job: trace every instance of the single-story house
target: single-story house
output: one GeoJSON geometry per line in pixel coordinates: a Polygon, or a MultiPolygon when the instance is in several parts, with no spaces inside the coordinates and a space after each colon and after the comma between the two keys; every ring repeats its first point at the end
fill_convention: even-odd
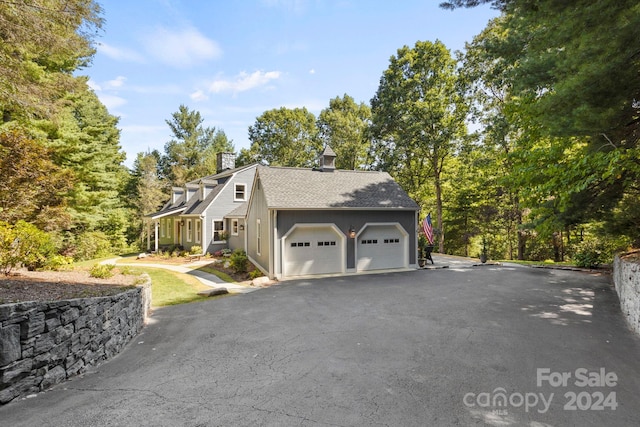
{"type": "Polygon", "coordinates": [[[262,166],[257,167],[246,213],[246,251],[250,261],[272,279],[276,279],[329,274],[342,274],[378,270],[417,268],[417,235],[419,207],[387,172],[342,170],[335,170],[335,153],[327,146],[320,159],[321,167],[312,169],[262,166]]]}
{"type": "Polygon", "coordinates": [[[257,164],[235,168],[235,155],[231,153],[218,153],[217,158],[218,172],[212,175],[189,182],[183,187],[174,187],[170,199],[161,210],[145,217],[148,227],[147,250],[158,250],[162,248],[179,247],[189,250],[194,246],[200,246],[203,253],[213,253],[223,248],[244,249],[244,216],[237,215],[227,219],[227,215],[246,204],[252,189],[257,164]],[[152,234],[154,236],[153,249],[151,239],[152,234]],[[154,227],[154,233],[150,227],[154,227]]]}

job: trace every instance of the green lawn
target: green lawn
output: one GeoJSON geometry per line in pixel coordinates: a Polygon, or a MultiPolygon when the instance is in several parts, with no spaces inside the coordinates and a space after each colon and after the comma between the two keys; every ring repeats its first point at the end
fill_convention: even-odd
{"type": "Polygon", "coordinates": [[[152,285],[152,307],[160,307],[206,300],[212,298],[196,295],[200,291],[210,289],[209,287],[203,284],[194,277],[184,274],[162,269],[148,268],[142,269],[134,268],[134,271],[144,271],[151,277],[152,285]]]}
{"type": "MultiPolygon", "coordinates": [[[[126,274],[140,275],[144,272],[148,274],[151,278],[152,284],[152,307],[159,307],[206,300],[219,297],[205,297],[197,295],[199,291],[211,289],[192,276],[160,268],[152,268],[144,266],[118,266],[118,270],[126,274]]],[[[96,259],[77,263],[73,263],[75,268],[88,268],[102,261],[116,257],[114,256],[100,259],[96,259]]],[[[214,269],[204,267],[200,269],[209,273],[215,274],[223,280],[233,283],[233,279],[227,275],[214,269]]],[[[127,262],[126,257],[118,259],[120,261],[127,262]]]]}

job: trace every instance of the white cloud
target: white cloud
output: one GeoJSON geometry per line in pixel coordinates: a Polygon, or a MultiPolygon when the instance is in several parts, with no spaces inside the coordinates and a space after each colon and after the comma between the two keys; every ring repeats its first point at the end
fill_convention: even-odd
{"type": "Polygon", "coordinates": [[[126,104],[127,100],[121,97],[102,93],[97,94],[100,100],[107,108],[110,112],[114,109],[126,104]]]}
{"type": "Polygon", "coordinates": [[[246,91],[259,87],[267,85],[270,81],[278,79],[281,74],[279,71],[270,71],[268,72],[256,71],[250,74],[242,72],[232,80],[228,80],[220,79],[213,82],[209,87],[210,92],[216,93],[227,92],[234,92],[234,93],[246,91]]]}
{"type": "Polygon", "coordinates": [[[119,61],[134,62],[144,62],[144,58],[139,54],[133,50],[126,48],[120,48],[109,45],[105,43],[99,43],[97,47],[98,53],[103,54],[108,57],[115,60],[119,61]]]}
{"type": "Polygon", "coordinates": [[[205,101],[209,99],[209,97],[201,90],[197,90],[197,91],[191,94],[190,97],[192,100],[197,102],[200,101],[205,101]]]}
{"type": "Polygon", "coordinates": [[[114,89],[115,89],[119,88],[123,86],[125,81],[126,81],[126,77],[122,76],[117,76],[115,79],[107,81],[105,84],[105,90],[114,89]]]}
{"type": "Polygon", "coordinates": [[[186,68],[204,61],[219,58],[222,54],[222,50],[216,42],[208,38],[192,27],[175,31],[160,27],[148,35],[143,41],[148,53],[160,61],[168,65],[178,68],[186,68]]]}

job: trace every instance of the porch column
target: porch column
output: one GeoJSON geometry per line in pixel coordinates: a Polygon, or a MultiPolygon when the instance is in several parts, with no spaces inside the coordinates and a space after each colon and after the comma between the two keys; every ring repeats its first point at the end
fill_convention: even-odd
{"type": "Polygon", "coordinates": [[[155,229],[155,253],[157,253],[159,249],[159,221],[154,221],[155,229]]]}
{"type": "Polygon", "coordinates": [[[145,221],[146,228],[147,230],[147,234],[146,238],[147,242],[147,251],[149,251],[151,247],[150,239],[151,229],[151,225],[149,221],[145,221]]]}

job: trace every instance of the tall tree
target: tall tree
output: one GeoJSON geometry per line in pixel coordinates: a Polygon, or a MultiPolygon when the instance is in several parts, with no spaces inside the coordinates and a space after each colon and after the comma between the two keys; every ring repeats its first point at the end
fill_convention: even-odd
{"type": "Polygon", "coordinates": [[[144,241],[144,234],[145,230],[142,226],[144,216],[151,213],[158,211],[167,199],[166,190],[167,185],[160,177],[160,161],[161,155],[159,151],[155,150],[147,153],[138,153],[133,165],[130,182],[128,186],[128,191],[130,203],[130,207],[136,211],[136,222],[134,227],[131,227],[137,231],[137,237],[142,244],[144,241]]]}
{"type": "Polygon", "coordinates": [[[0,1],[0,110],[4,122],[21,117],[52,117],[61,106],[60,100],[66,92],[84,84],[73,76],[73,72],[88,64],[94,53],[93,38],[102,25],[102,9],[95,0],[13,0],[15,1],[0,1]]]}
{"type": "MultiPolygon", "coordinates": [[[[637,101],[640,97],[640,55],[637,42],[640,38],[640,4],[633,0],[615,0],[566,2],[558,0],[506,0],[492,3],[501,9],[503,14],[497,26],[502,37],[494,38],[483,46],[487,59],[512,65],[505,75],[512,83],[513,95],[509,108],[519,112],[540,135],[565,149],[550,148],[556,153],[582,153],[575,161],[566,163],[571,169],[563,175],[559,206],[566,218],[578,216],[571,213],[583,212],[583,220],[603,220],[613,224],[629,224],[624,233],[640,242],[640,215],[625,215],[624,221],[617,221],[617,215],[630,200],[640,201],[640,163],[637,159],[640,152],[640,108],[637,101]],[[600,207],[604,205],[616,207],[603,214],[600,207]],[[592,201],[587,206],[583,204],[586,199],[592,201]]],[[[479,1],[448,1],[448,7],[475,6],[479,1]]]]}
{"type": "Polygon", "coordinates": [[[128,172],[124,165],[125,155],[119,144],[118,118],[111,115],[92,90],[86,89],[85,91],[68,95],[66,99],[68,104],[55,121],[39,121],[38,126],[49,133],[49,146],[52,150],[55,163],[61,167],[72,170],[77,180],[76,184],[69,197],[69,206],[75,228],[82,230],[98,230],[106,224],[111,211],[123,206],[121,195],[126,181],[128,172]]]}
{"type": "Polygon", "coordinates": [[[255,124],[249,127],[249,138],[252,143],[250,149],[241,155],[252,161],[265,162],[271,166],[309,167],[313,166],[321,151],[321,143],[317,136],[316,120],[314,115],[305,108],[290,109],[284,107],[267,111],[257,118],[255,124]]]}
{"type": "Polygon", "coordinates": [[[73,187],[74,181],[73,173],[54,164],[51,157],[51,152],[43,144],[28,136],[23,129],[7,129],[0,132],[0,220],[13,224],[20,220],[36,224],[41,228],[48,231],[57,230],[68,226],[70,219],[66,211],[66,203],[65,194],[73,187]]]}
{"type": "Polygon", "coordinates": [[[165,144],[165,153],[161,160],[161,166],[164,176],[173,185],[180,186],[191,180],[201,176],[215,173],[216,169],[215,157],[217,152],[234,152],[233,142],[229,141],[223,131],[218,131],[214,128],[202,126],[204,120],[199,112],[190,110],[187,106],[180,105],[178,111],[173,113],[171,120],[165,120],[172,132],[173,138],[165,144]]]}
{"type": "Polygon", "coordinates": [[[383,74],[375,97],[371,100],[373,147],[376,167],[388,170],[414,198],[426,184],[432,183],[436,201],[437,223],[439,230],[439,250],[444,251],[442,176],[445,161],[455,150],[466,134],[465,119],[467,108],[460,89],[455,60],[442,42],[418,41],[413,49],[405,46],[397,51],[397,55],[391,57],[389,67],[383,74]]]}
{"type": "Polygon", "coordinates": [[[336,162],[336,167],[340,169],[349,169],[353,170],[363,168],[366,163],[370,143],[367,133],[371,118],[371,108],[364,103],[356,104],[353,98],[345,94],[342,98],[338,97],[330,100],[329,108],[322,110],[317,121],[320,139],[325,145],[329,145],[337,155],[336,162]]]}

